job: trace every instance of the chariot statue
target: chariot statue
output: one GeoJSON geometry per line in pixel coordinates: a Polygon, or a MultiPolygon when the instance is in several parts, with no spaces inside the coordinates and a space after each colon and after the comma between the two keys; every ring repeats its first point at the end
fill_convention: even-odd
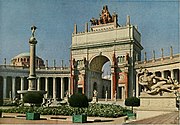
{"type": "Polygon", "coordinates": [[[171,93],[173,92],[175,93],[180,87],[180,85],[177,80],[175,80],[168,76],[168,78],[164,78],[153,75],[154,74],[150,72],[146,69],[145,68],[143,72],[143,69],[141,69],[139,75],[139,84],[143,86],[144,88],[144,92],[145,92],[152,95],[163,94],[165,92],[171,93]]]}

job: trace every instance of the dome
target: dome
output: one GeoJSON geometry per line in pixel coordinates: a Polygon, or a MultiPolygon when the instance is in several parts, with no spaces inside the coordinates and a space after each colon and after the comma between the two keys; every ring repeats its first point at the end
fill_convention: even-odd
{"type": "MultiPolygon", "coordinates": [[[[12,57],[11,63],[12,65],[17,66],[29,67],[30,61],[30,53],[26,52],[25,53],[21,53],[16,56],[13,58],[12,57]]],[[[36,67],[44,67],[44,61],[40,58],[37,56],[36,57],[36,62],[35,60],[36,64],[36,67]]]]}
{"type": "Polygon", "coordinates": [[[13,59],[21,57],[29,57],[30,55],[30,53],[26,52],[28,53],[21,53],[14,57],[13,59]]]}
{"type": "MultiPolygon", "coordinates": [[[[30,53],[26,52],[25,53],[21,53],[14,57],[13,58],[13,59],[23,57],[30,57],[30,53]]],[[[38,56],[35,57],[40,58],[38,56]]]]}

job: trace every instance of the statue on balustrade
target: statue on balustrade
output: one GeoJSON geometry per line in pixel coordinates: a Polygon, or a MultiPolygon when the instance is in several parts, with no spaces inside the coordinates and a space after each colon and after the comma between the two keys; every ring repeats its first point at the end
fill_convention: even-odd
{"type": "Polygon", "coordinates": [[[144,69],[144,72],[143,69],[141,69],[139,75],[139,84],[143,86],[144,88],[144,92],[148,93],[149,94],[154,95],[161,94],[161,95],[165,92],[171,93],[173,92],[175,93],[180,87],[180,85],[177,80],[173,80],[172,78],[168,76],[168,78],[164,78],[153,75],[153,73],[148,71],[147,69],[144,69]]]}

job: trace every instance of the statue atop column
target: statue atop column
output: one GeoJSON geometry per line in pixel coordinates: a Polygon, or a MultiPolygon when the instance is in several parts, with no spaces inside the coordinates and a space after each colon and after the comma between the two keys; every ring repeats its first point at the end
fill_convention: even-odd
{"type": "Polygon", "coordinates": [[[35,31],[37,28],[37,27],[33,25],[31,28],[33,38],[35,35],[35,31]]]}

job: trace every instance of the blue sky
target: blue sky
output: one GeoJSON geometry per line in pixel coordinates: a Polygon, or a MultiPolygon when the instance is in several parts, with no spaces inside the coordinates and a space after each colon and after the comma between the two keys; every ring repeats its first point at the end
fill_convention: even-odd
{"type": "Polygon", "coordinates": [[[31,36],[31,32],[30,27],[35,24],[38,28],[36,32],[36,37],[38,41],[37,48],[37,55],[41,57],[45,60],[49,59],[49,64],[52,65],[54,59],[56,60],[56,64],[60,65],[62,58],[67,65],[70,58],[70,54],[71,36],[73,31],[74,23],[76,23],[78,27],[78,32],[83,32],[85,23],[89,21],[92,17],[98,18],[104,4],[108,6],[110,13],[116,12],[118,15],[118,21],[120,25],[125,25],[127,15],[130,15],[131,19],[131,24],[137,25],[139,30],[141,34],[143,50],[142,55],[146,50],[148,58],[151,58],[152,50],[156,50],[156,57],[159,57],[161,54],[160,48],[164,48],[165,55],[168,55],[170,46],[173,46],[174,50],[174,53],[179,53],[179,5],[178,0],[171,1],[159,0],[158,1],[154,0],[128,0],[62,0],[0,0],[0,63],[3,63],[3,59],[7,57],[7,62],[10,63],[10,59],[22,52],[29,52],[29,47],[28,40],[31,36]]]}

